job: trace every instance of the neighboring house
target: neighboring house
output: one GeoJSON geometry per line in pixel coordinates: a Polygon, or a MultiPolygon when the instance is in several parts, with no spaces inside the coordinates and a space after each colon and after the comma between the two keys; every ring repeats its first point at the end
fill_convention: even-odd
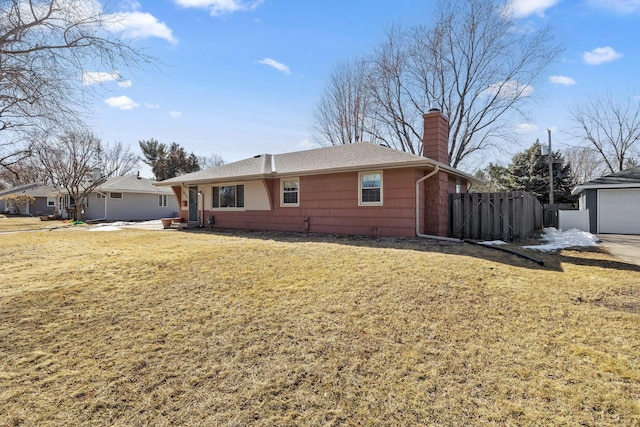
{"type": "Polygon", "coordinates": [[[579,195],[579,210],[589,209],[589,228],[591,233],[630,234],[640,234],[640,166],[601,177],[576,186],[571,194],[579,195]]]}
{"type": "MultiPolygon", "coordinates": [[[[96,221],[102,220],[109,221],[121,220],[125,221],[132,220],[150,220],[176,216],[179,210],[177,199],[171,190],[167,188],[157,187],[152,184],[156,181],[132,175],[109,178],[102,184],[92,191],[85,200],[84,207],[84,219],[96,221]]],[[[64,218],[68,215],[68,208],[76,205],[67,193],[58,192],[57,209],[64,218]]]]}
{"type": "Polygon", "coordinates": [[[56,191],[55,187],[48,185],[41,185],[33,183],[5,190],[0,192],[0,212],[5,212],[14,213],[16,209],[9,200],[2,200],[2,197],[12,194],[23,194],[32,196],[36,199],[26,207],[26,211],[21,213],[29,215],[46,215],[54,213],[56,205],[56,198],[51,194],[56,191]]]}
{"type": "Polygon", "coordinates": [[[303,231],[341,234],[413,237],[417,235],[448,236],[448,194],[454,192],[466,192],[468,185],[478,180],[448,165],[448,121],[437,109],[424,115],[424,157],[369,143],[364,142],[275,155],[266,154],[159,182],[156,186],[171,187],[180,202],[182,219],[193,225],[209,225],[212,218],[216,226],[227,228],[284,231],[303,231]]]}

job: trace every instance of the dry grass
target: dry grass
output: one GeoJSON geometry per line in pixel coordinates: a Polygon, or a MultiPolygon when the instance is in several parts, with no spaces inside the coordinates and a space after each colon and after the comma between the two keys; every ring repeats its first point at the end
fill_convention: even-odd
{"type": "Polygon", "coordinates": [[[545,268],[485,247],[422,241],[290,236],[265,233],[226,234],[129,230],[94,233],[76,230],[2,235],[0,241],[0,425],[423,425],[640,425],[640,268],[625,264],[597,251],[543,255],[545,268]]]}
{"type": "Polygon", "coordinates": [[[29,217],[7,216],[0,214],[0,233],[6,232],[22,231],[44,229],[56,229],[62,227],[66,227],[70,225],[70,221],[62,221],[58,220],[50,221],[42,221],[37,217],[29,217]]]}

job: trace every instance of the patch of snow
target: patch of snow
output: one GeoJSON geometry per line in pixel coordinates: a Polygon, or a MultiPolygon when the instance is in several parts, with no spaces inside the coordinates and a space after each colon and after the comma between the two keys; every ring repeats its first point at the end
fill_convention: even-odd
{"type": "Polygon", "coordinates": [[[572,229],[565,231],[552,227],[548,228],[544,228],[541,240],[549,243],[539,245],[523,246],[523,248],[544,251],[552,251],[572,247],[598,247],[598,238],[590,233],[576,229],[572,229]]]}
{"type": "Polygon", "coordinates": [[[125,226],[146,225],[152,225],[161,224],[161,220],[150,220],[148,221],[140,221],[136,222],[126,221],[118,221],[107,223],[108,222],[95,224],[96,227],[106,227],[110,226],[119,227],[125,226]]]}
{"type": "Polygon", "coordinates": [[[100,224],[100,226],[96,227],[88,228],[87,231],[117,231],[122,229],[120,227],[114,226],[110,224],[100,224]]]}
{"type": "Polygon", "coordinates": [[[507,244],[506,242],[499,240],[494,240],[492,241],[484,241],[478,242],[479,244],[486,245],[502,245],[507,244]]]}

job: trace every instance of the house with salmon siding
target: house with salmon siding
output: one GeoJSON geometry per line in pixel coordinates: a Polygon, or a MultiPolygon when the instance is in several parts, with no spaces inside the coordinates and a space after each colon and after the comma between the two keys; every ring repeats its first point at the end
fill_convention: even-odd
{"type": "Polygon", "coordinates": [[[438,109],[424,115],[424,152],[421,156],[366,142],[355,143],[281,154],[261,154],[247,159],[157,182],[157,186],[170,187],[178,200],[182,221],[193,226],[209,226],[225,228],[377,236],[413,237],[422,235],[447,236],[449,217],[449,193],[466,192],[471,182],[478,182],[476,178],[450,166],[448,162],[448,122],[438,109]]]}

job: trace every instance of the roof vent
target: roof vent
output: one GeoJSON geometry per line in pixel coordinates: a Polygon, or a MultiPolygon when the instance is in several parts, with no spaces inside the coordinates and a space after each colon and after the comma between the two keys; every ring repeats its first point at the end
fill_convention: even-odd
{"type": "Polygon", "coordinates": [[[259,158],[263,155],[259,154],[257,155],[255,155],[254,158],[259,158]]]}

